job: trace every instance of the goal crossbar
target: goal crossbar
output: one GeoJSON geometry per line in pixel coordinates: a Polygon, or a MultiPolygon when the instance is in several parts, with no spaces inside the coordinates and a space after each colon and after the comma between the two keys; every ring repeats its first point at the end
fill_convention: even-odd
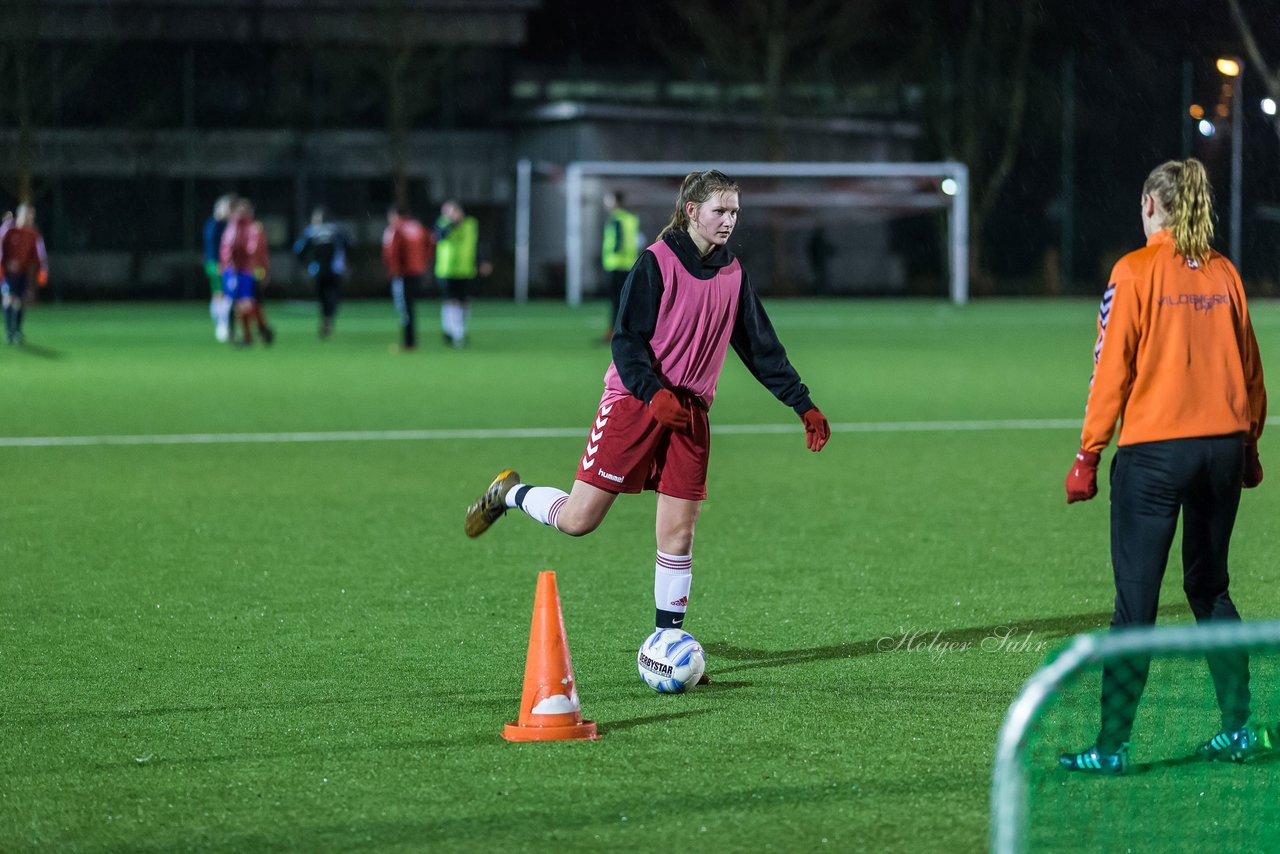
{"type": "MultiPolygon", "coordinates": [[[[968,301],[968,230],[969,186],[967,165],[952,161],[930,162],[789,162],[744,161],[718,163],[715,167],[733,177],[830,178],[949,178],[954,182],[955,192],[942,198],[949,199],[948,224],[950,299],[958,305],[968,301]]],[[[573,306],[581,303],[584,289],[585,243],[582,214],[584,179],[588,177],[683,177],[690,172],[708,168],[706,163],[690,161],[577,161],[568,164],[564,173],[566,202],[565,217],[566,301],[573,306]]],[[[531,174],[527,166],[518,166],[518,178],[531,174]]],[[[920,200],[913,197],[904,201],[913,206],[921,206],[920,200]]],[[[528,237],[527,230],[524,234],[526,254],[528,237]]],[[[521,254],[518,235],[517,256],[521,254]]]]}

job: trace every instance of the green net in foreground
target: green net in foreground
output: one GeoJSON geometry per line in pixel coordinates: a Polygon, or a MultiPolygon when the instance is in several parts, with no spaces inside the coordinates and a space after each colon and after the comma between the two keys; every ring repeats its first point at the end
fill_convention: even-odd
{"type": "Polygon", "coordinates": [[[1280,851],[1280,801],[1275,794],[1280,771],[1280,621],[1144,629],[1079,636],[1029,680],[1007,715],[998,744],[992,796],[992,847],[995,852],[1069,852],[1280,851]],[[1063,768],[1061,754],[1074,755],[1098,743],[1105,716],[1112,727],[1134,710],[1134,689],[1149,658],[1149,674],[1136,709],[1127,761],[1119,775],[1063,768]],[[1240,716],[1245,696],[1255,738],[1242,750],[1226,742],[1200,749],[1224,728],[1223,713],[1240,716]],[[1107,675],[1106,716],[1103,701],[1104,671],[1107,675]],[[1241,668],[1247,660],[1247,690],[1241,668]]]}

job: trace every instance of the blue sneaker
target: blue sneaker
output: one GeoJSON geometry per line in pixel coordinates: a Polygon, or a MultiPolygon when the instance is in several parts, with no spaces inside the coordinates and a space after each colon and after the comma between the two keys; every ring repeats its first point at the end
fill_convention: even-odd
{"type": "Polygon", "coordinates": [[[1067,770],[1099,775],[1119,776],[1127,773],[1129,766],[1128,743],[1124,743],[1117,753],[1101,753],[1096,744],[1084,752],[1071,754],[1061,754],[1060,759],[1060,766],[1067,770]]]}
{"type": "Polygon", "coordinates": [[[1234,730],[1224,730],[1196,748],[1195,755],[1200,758],[1213,761],[1245,762],[1269,752],[1273,749],[1271,733],[1251,719],[1244,726],[1234,730]]]}

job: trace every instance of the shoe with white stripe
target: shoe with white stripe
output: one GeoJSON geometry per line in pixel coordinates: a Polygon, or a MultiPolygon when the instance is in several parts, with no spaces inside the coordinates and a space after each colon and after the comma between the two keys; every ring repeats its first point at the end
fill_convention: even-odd
{"type": "Polygon", "coordinates": [[[487,531],[492,524],[507,511],[505,500],[508,492],[520,482],[520,476],[513,470],[508,469],[499,473],[482,496],[467,508],[464,526],[466,536],[474,538],[487,531]]]}
{"type": "Polygon", "coordinates": [[[1255,721],[1249,720],[1244,726],[1234,730],[1224,730],[1196,748],[1196,756],[1202,759],[1232,762],[1246,762],[1273,750],[1271,734],[1265,727],[1258,726],[1255,721]]]}
{"type": "Polygon", "coordinates": [[[1084,752],[1071,754],[1061,754],[1060,759],[1060,766],[1067,770],[1099,775],[1119,776],[1127,773],[1129,765],[1128,751],[1129,745],[1125,742],[1117,753],[1101,753],[1096,744],[1084,752]]]}

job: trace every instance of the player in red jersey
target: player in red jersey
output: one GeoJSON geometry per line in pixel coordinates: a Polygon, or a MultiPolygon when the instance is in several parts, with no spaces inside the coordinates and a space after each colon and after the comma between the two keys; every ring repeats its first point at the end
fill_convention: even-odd
{"type": "Polygon", "coordinates": [[[387,226],[384,232],[382,246],[384,268],[390,280],[393,299],[399,316],[401,340],[395,349],[399,352],[411,352],[416,349],[415,301],[421,286],[423,277],[434,255],[435,244],[431,232],[405,210],[394,205],[387,212],[387,226]]]}
{"type": "Polygon", "coordinates": [[[11,345],[24,343],[23,322],[32,278],[42,287],[47,283],[48,267],[43,238],[35,226],[35,208],[29,204],[23,204],[18,207],[15,218],[3,230],[3,235],[0,239],[0,268],[3,272],[3,282],[0,286],[0,301],[3,305],[7,343],[11,345]]]}
{"type": "Polygon", "coordinates": [[[257,295],[259,289],[267,284],[269,273],[269,260],[267,242],[261,224],[255,221],[253,204],[247,198],[237,200],[222,236],[220,251],[220,265],[223,274],[224,290],[233,302],[236,317],[242,325],[243,337],[237,346],[252,345],[251,323],[256,323],[265,343],[270,346],[275,338],[274,330],[268,323],[257,295]]]}
{"type": "Polygon", "coordinates": [[[802,419],[809,450],[819,452],[829,437],[829,426],[790,362],[743,268],[727,247],[739,215],[739,186],[721,172],[710,170],[688,174],[678,194],[674,215],[658,241],[643,252],[628,275],[612,341],[613,360],[604,377],[605,387],[570,494],[553,487],[528,486],[513,469],[500,473],[483,496],[468,509],[463,530],[472,538],[484,532],[509,508],[518,508],[537,521],[575,537],[597,529],[619,494],[656,490],[655,624],[659,628],[682,627],[690,591],[694,529],[706,492],[710,437],[708,414],[727,350],[731,346],[758,380],[802,419]]]}

